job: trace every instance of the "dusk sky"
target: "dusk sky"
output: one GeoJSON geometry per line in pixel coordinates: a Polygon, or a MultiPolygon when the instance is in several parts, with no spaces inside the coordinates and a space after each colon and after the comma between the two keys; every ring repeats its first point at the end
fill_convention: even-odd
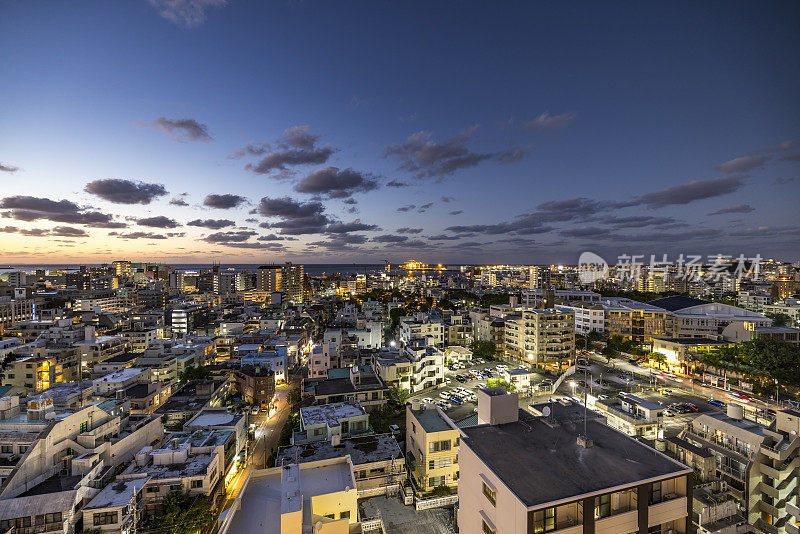
{"type": "Polygon", "coordinates": [[[4,2],[0,17],[0,263],[98,263],[121,259],[192,263],[209,261],[339,263],[421,260],[454,263],[576,263],[581,250],[614,257],[618,254],[758,254],[796,261],[800,249],[800,2],[357,2],[210,0],[100,0],[92,2],[4,2]]]}

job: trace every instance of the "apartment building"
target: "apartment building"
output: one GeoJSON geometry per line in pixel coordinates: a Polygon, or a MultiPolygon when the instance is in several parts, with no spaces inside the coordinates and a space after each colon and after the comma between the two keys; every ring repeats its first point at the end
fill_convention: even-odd
{"type": "Polygon", "coordinates": [[[281,268],[281,290],[284,294],[286,299],[295,302],[302,302],[305,300],[306,292],[304,289],[305,278],[303,265],[297,265],[287,262],[281,268]]]}
{"type": "Polygon", "coordinates": [[[445,328],[445,344],[448,346],[457,346],[468,347],[473,337],[472,325],[469,321],[469,316],[457,315],[453,314],[444,324],[445,328]]]}
{"type": "Polygon", "coordinates": [[[444,383],[445,378],[444,374],[446,357],[444,352],[437,347],[420,343],[412,343],[404,348],[403,355],[412,363],[410,377],[409,388],[412,393],[436,386],[444,383]]]}
{"type": "Polygon", "coordinates": [[[651,402],[629,393],[621,393],[615,398],[595,401],[595,409],[606,417],[609,426],[627,435],[652,440],[663,438],[663,430],[662,425],[664,408],[659,404],[651,402]]]}
{"type": "Polygon", "coordinates": [[[374,435],[346,438],[342,438],[336,446],[330,441],[317,441],[301,444],[279,447],[277,454],[276,465],[326,460],[348,456],[352,461],[359,497],[373,496],[393,491],[406,480],[405,455],[392,434],[376,434],[374,435]]]}
{"type": "Polygon", "coordinates": [[[76,312],[103,312],[116,313],[128,311],[135,305],[133,299],[121,295],[114,291],[105,291],[76,298],[73,307],[76,312]]]}
{"type": "Polygon", "coordinates": [[[771,326],[773,320],[759,313],[739,307],[682,296],[669,296],[646,303],[664,310],[672,315],[672,337],[700,337],[729,339],[724,332],[727,327],[741,323],[749,323],[757,327],[764,327],[771,326]]]}
{"type": "Polygon", "coordinates": [[[575,346],[574,312],[555,309],[543,309],[525,308],[520,313],[506,316],[504,347],[507,354],[529,364],[545,365],[556,363],[559,367],[570,364],[574,358],[575,346]]]}
{"type": "Polygon", "coordinates": [[[585,422],[587,438],[583,435],[583,409],[575,406],[565,407],[558,404],[536,416],[519,409],[515,396],[489,390],[479,397],[479,425],[461,429],[459,456],[458,519],[459,532],[465,534],[521,534],[555,532],[559,534],[591,533],[596,534],[685,534],[693,531],[691,525],[693,470],[593,418],[585,422]]]}
{"type": "Polygon", "coordinates": [[[281,267],[277,265],[262,265],[256,271],[256,290],[270,292],[276,292],[282,290],[282,274],[281,267]]]}
{"type": "Polygon", "coordinates": [[[444,347],[445,337],[445,326],[442,320],[431,320],[427,317],[422,317],[414,318],[410,317],[408,318],[401,318],[398,326],[399,340],[404,346],[419,340],[435,346],[444,347]]]}
{"type": "Polygon", "coordinates": [[[612,335],[618,335],[624,338],[642,342],[649,342],[655,337],[663,337],[671,335],[674,331],[673,316],[671,312],[653,304],[644,303],[625,298],[605,298],[600,302],[605,311],[605,323],[606,331],[612,335]]]}
{"type": "Polygon", "coordinates": [[[67,346],[52,346],[50,347],[21,347],[20,351],[30,352],[30,355],[22,356],[15,360],[7,363],[2,373],[2,385],[12,387],[6,395],[15,395],[39,392],[59,383],[68,382],[79,379],[79,357],[77,352],[74,348],[67,346]]]}
{"type": "Polygon", "coordinates": [[[369,415],[359,403],[337,403],[331,404],[301,408],[300,413],[300,430],[292,434],[292,444],[302,444],[319,441],[333,442],[331,440],[339,441],[343,438],[359,436],[374,433],[369,423],[369,415]]]}
{"type": "Polygon", "coordinates": [[[264,534],[303,534],[311,531],[321,534],[343,534],[360,531],[355,478],[351,461],[346,457],[298,464],[292,463],[270,469],[254,471],[250,474],[233,505],[220,521],[218,534],[231,534],[257,532],[264,534]]]}
{"type": "Polygon", "coordinates": [[[404,391],[411,392],[411,377],[413,370],[413,365],[411,361],[405,354],[401,354],[399,350],[391,350],[386,347],[372,354],[372,365],[376,373],[387,386],[392,387],[396,386],[404,391]]]}
{"type": "Polygon", "coordinates": [[[766,306],[772,304],[772,296],[768,289],[762,290],[740,290],[737,294],[737,304],[743,308],[760,313],[765,311],[766,306]]]}
{"type": "Polygon", "coordinates": [[[94,395],[103,396],[113,395],[117,392],[125,389],[135,384],[146,383],[150,382],[151,378],[150,370],[145,368],[129,367],[93,380],[94,395]]]}
{"type": "Polygon", "coordinates": [[[347,368],[330,370],[327,378],[303,379],[303,392],[314,396],[317,405],[345,402],[357,402],[368,411],[377,409],[386,404],[388,387],[370,366],[363,366],[353,365],[347,368]]]}
{"type": "Polygon", "coordinates": [[[95,365],[123,353],[126,348],[126,343],[123,337],[119,336],[97,336],[93,335],[93,330],[88,331],[90,327],[87,327],[87,335],[85,340],[74,344],[80,352],[81,364],[81,373],[84,375],[91,373],[95,365]]]}
{"type": "Polygon", "coordinates": [[[255,365],[247,365],[233,371],[233,377],[237,390],[245,402],[258,406],[265,409],[269,408],[275,400],[276,392],[276,374],[270,367],[255,365]]]}
{"type": "Polygon", "coordinates": [[[789,316],[793,325],[800,325],[800,299],[789,298],[777,301],[772,304],[764,306],[763,313],[775,315],[776,314],[781,314],[789,316]]]}
{"type": "Polygon", "coordinates": [[[434,405],[422,405],[416,399],[406,406],[406,455],[412,482],[416,492],[423,494],[431,493],[438,486],[457,487],[459,478],[459,429],[439,407],[434,405]]]}
{"type": "Polygon", "coordinates": [[[800,412],[792,410],[777,410],[775,424],[769,427],[744,419],[742,405],[729,404],[725,413],[714,413],[702,414],[688,424],[681,437],[692,445],[711,453],[715,457],[716,478],[724,484],[725,491],[738,502],[749,524],[760,534],[796,534],[800,529],[800,501],[797,494],[798,470],[800,463],[800,412]]]}
{"type": "Polygon", "coordinates": [[[22,321],[26,321],[34,319],[34,301],[26,299],[21,300],[17,300],[6,297],[0,298],[0,334],[3,334],[5,330],[9,328],[15,323],[22,321]]]}
{"type": "Polygon", "coordinates": [[[585,336],[593,332],[604,333],[606,328],[605,321],[605,309],[598,303],[578,301],[567,304],[557,305],[556,309],[572,312],[575,318],[575,333],[585,336]]]}

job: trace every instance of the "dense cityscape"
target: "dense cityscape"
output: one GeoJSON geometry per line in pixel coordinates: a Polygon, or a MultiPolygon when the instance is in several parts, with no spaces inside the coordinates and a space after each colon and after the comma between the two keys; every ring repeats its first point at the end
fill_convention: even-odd
{"type": "Polygon", "coordinates": [[[795,532],[800,453],[800,265],[769,259],[719,272],[718,263],[700,263],[690,276],[673,266],[642,266],[632,278],[629,263],[597,269],[597,265],[473,266],[409,262],[379,266],[324,266],[332,273],[309,275],[303,265],[288,263],[234,268],[216,264],[200,268],[122,261],[71,268],[0,269],[0,420],[2,528],[17,532],[403,532],[615,532],[795,532]]]}
{"type": "Polygon", "coordinates": [[[0,1],[0,534],[800,534],[800,4],[797,0],[656,2],[417,0],[72,0],[0,1]]]}

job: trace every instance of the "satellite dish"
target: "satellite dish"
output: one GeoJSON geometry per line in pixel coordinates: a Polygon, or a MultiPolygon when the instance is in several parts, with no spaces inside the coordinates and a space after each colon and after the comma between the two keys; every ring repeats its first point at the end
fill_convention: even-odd
{"type": "Polygon", "coordinates": [[[542,409],[542,412],[543,416],[548,417],[550,416],[551,412],[551,411],[550,407],[546,406],[542,409]]]}

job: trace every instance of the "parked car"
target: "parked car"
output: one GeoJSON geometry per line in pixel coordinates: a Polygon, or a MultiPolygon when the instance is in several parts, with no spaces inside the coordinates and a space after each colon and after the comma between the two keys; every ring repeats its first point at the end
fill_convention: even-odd
{"type": "Polygon", "coordinates": [[[439,393],[439,397],[443,399],[446,399],[450,397],[450,392],[449,392],[444,391],[439,393]]]}
{"type": "Polygon", "coordinates": [[[421,399],[421,402],[427,404],[433,403],[434,401],[432,398],[428,397],[421,399]]]}
{"type": "Polygon", "coordinates": [[[722,402],[723,401],[713,399],[710,399],[709,398],[708,403],[718,407],[726,407],[726,403],[722,402]]]}
{"type": "Polygon", "coordinates": [[[462,405],[464,402],[461,398],[455,395],[454,395],[450,397],[449,401],[456,405],[462,405]]]}

